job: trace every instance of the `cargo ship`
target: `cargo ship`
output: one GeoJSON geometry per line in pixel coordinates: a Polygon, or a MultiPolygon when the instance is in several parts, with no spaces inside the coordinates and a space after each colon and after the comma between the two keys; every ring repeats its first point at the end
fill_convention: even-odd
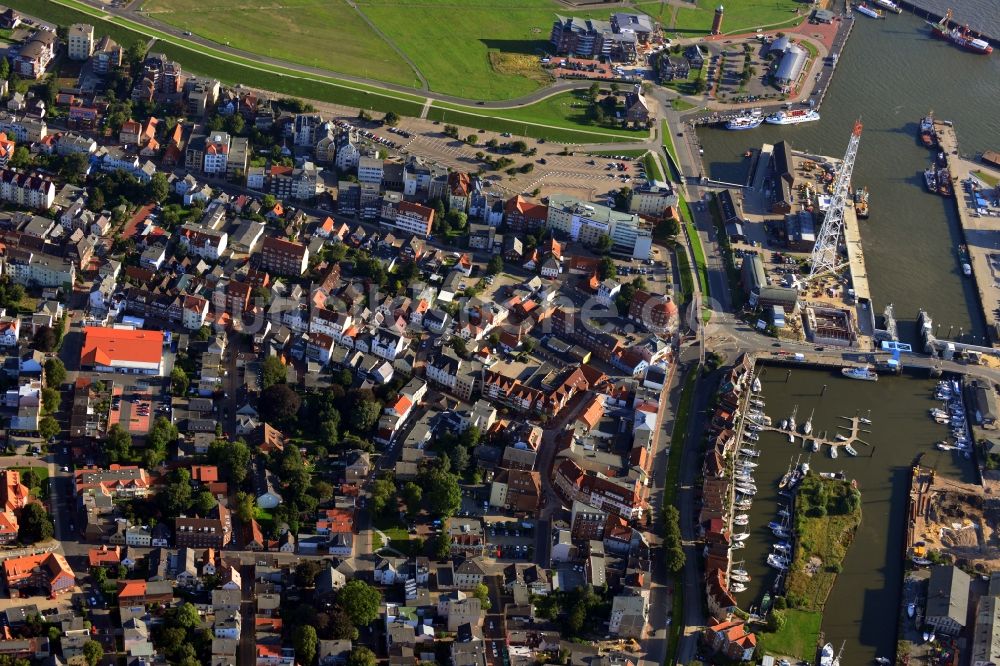
{"type": "Polygon", "coordinates": [[[856,215],[860,219],[869,219],[869,193],[866,187],[855,189],[854,195],[854,199],[856,215]]]}
{"type": "Polygon", "coordinates": [[[878,10],[872,8],[867,6],[868,5],[863,2],[855,5],[855,9],[860,13],[871,18],[878,19],[884,18],[884,14],[878,10]]]}
{"type": "Polygon", "coordinates": [[[754,129],[760,126],[765,121],[759,109],[754,111],[736,116],[728,120],[724,125],[727,130],[745,130],[754,129]]]}
{"type": "Polygon", "coordinates": [[[936,148],[938,143],[934,122],[933,112],[931,110],[928,115],[921,119],[919,127],[919,137],[924,146],[930,148],[936,148]]]}
{"type": "Polygon", "coordinates": [[[974,36],[967,26],[948,29],[953,15],[952,9],[948,9],[944,17],[937,23],[926,22],[932,28],[932,33],[935,37],[949,41],[961,49],[978,54],[987,55],[992,54],[993,48],[986,40],[974,36]]]}
{"type": "Polygon", "coordinates": [[[818,112],[812,109],[796,109],[798,110],[780,111],[769,115],[764,119],[767,124],[785,125],[821,120],[818,112]]]}

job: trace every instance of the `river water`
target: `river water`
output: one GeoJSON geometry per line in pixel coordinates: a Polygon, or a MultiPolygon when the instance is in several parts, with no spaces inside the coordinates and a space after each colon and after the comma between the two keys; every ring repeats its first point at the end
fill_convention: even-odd
{"type": "MultiPolygon", "coordinates": [[[[923,20],[907,13],[878,21],[859,16],[824,101],[819,122],[787,127],[764,125],[755,131],[733,132],[712,128],[698,130],[710,176],[730,182],[745,182],[750,160],[741,159],[747,148],[786,139],[796,148],[833,156],[844,154],[854,120],[860,116],[865,126],[854,171],[854,184],[870,187],[872,216],[862,223],[862,236],[871,290],[877,313],[888,303],[894,303],[902,339],[913,342],[916,334],[915,320],[919,308],[927,309],[938,326],[938,336],[971,342],[982,341],[984,324],[972,281],[962,276],[956,253],[961,237],[953,202],[924,192],[922,174],[932,156],[916,140],[918,120],[932,108],[937,118],[954,120],[963,155],[973,156],[986,149],[1000,149],[1000,54],[985,56],[965,53],[945,42],[931,38],[923,20]]],[[[1000,23],[996,0],[968,0],[970,5],[980,6],[1000,23]]]]}
{"type": "Polygon", "coordinates": [[[933,443],[948,436],[947,428],[931,421],[927,409],[940,405],[931,394],[936,381],[907,377],[883,377],[876,383],[845,379],[837,372],[766,367],[761,377],[766,412],[777,424],[797,407],[796,419],[800,428],[814,409],[813,433],[827,432],[832,441],[846,417],[871,415],[870,433],[861,436],[871,447],[857,445],[859,456],[852,459],[841,450],[837,459],[831,459],[827,447],[816,453],[803,447],[801,437],[794,446],[778,433],[761,433],[759,466],[754,475],[758,492],[750,512],[752,536],[744,549],[734,551],[734,561],[743,560],[752,580],[747,591],[736,596],[744,609],[759,604],[763,593],[772,587],[776,573],[764,564],[772,543],[776,540],[766,525],[777,518],[778,500],[777,483],[793,459],[809,460],[813,472],[841,472],[857,481],[862,494],[863,521],[826,605],[822,629],[825,639],[839,648],[844,644],[843,664],[871,664],[876,656],[892,656],[895,648],[895,627],[899,608],[904,530],[910,469],[917,455],[923,454],[922,462],[942,474],[973,482],[975,473],[971,462],[952,453],[933,450],[933,443]]]}

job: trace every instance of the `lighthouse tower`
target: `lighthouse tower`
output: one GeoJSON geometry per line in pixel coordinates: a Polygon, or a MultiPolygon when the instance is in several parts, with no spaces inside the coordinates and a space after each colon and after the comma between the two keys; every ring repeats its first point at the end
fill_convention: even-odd
{"type": "Polygon", "coordinates": [[[723,24],[724,9],[723,5],[720,5],[716,8],[713,23],[711,31],[711,34],[716,35],[721,34],[722,22],[723,24]]]}

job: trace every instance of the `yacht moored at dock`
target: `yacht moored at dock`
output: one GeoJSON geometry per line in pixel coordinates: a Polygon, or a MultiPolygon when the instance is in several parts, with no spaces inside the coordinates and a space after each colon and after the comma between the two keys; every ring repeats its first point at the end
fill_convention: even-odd
{"type": "Polygon", "coordinates": [[[842,368],[841,372],[843,376],[848,378],[869,381],[877,381],[878,377],[877,373],[869,367],[856,367],[852,368],[842,368]]]}
{"type": "Polygon", "coordinates": [[[764,121],[764,117],[759,109],[755,109],[750,112],[738,115],[726,121],[724,125],[725,129],[734,131],[755,129],[761,125],[764,121]]]}

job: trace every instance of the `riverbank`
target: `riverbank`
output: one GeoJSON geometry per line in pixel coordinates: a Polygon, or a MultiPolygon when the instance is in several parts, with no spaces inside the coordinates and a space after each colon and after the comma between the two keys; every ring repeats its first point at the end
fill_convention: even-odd
{"type": "MultiPolygon", "coordinates": [[[[997,248],[1000,243],[1000,209],[982,207],[973,188],[974,179],[988,187],[990,179],[1000,179],[1000,170],[961,157],[956,129],[952,123],[936,121],[934,127],[940,149],[946,155],[949,172],[954,192],[954,200],[967,252],[981,311],[985,320],[989,345],[996,346],[1000,340],[1000,252],[997,248]],[[983,210],[997,213],[984,215],[983,210]],[[973,176],[974,171],[980,175],[973,176]]],[[[986,199],[993,201],[995,194],[985,194],[986,199]]]]}

